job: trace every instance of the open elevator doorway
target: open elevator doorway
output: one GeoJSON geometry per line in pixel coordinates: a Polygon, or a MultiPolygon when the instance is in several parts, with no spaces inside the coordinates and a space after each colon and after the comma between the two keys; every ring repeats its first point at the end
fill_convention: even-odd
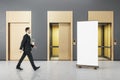
{"type": "Polygon", "coordinates": [[[111,23],[99,23],[98,30],[98,50],[99,60],[103,60],[106,61],[111,60],[111,23]]]}

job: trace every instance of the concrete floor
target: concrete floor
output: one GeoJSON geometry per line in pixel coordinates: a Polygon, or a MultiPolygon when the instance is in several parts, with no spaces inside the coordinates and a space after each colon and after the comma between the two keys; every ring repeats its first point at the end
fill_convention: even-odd
{"type": "Polygon", "coordinates": [[[25,70],[21,71],[15,69],[17,62],[15,61],[0,61],[0,80],[120,80],[120,62],[118,61],[100,61],[99,64],[100,68],[97,70],[95,70],[91,68],[77,68],[76,65],[76,61],[35,61],[36,65],[40,65],[42,67],[38,70],[36,71],[35,72],[32,68],[29,62],[27,61],[25,61],[23,62],[21,67],[25,70]]]}

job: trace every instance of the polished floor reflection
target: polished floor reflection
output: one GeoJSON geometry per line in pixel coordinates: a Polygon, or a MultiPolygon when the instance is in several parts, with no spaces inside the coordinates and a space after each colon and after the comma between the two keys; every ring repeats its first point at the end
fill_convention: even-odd
{"type": "Polygon", "coordinates": [[[16,61],[10,61],[8,62],[4,61],[0,61],[0,80],[120,80],[120,62],[118,61],[99,61],[99,66],[101,67],[97,70],[95,70],[91,68],[77,68],[76,65],[76,61],[37,61],[35,62],[36,64],[41,66],[40,70],[34,71],[30,65],[31,64],[27,61],[23,62],[22,67],[23,68],[25,69],[22,71],[16,70],[15,67],[17,63],[16,61]]]}

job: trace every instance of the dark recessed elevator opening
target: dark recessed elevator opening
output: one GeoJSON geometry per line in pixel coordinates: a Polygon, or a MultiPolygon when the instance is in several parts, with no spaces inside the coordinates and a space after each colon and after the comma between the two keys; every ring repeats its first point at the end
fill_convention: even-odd
{"type": "Polygon", "coordinates": [[[98,30],[98,53],[100,58],[104,58],[106,60],[110,60],[111,58],[111,23],[99,23],[98,30]]]}

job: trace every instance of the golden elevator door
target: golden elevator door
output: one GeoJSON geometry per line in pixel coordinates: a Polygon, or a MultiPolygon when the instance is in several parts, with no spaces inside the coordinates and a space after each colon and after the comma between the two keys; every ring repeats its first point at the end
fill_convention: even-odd
{"type": "Polygon", "coordinates": [[[70,60],[71,53],[70,50],[71,52],[70,47],[71,46],[70,43],[71,42],[70,39],[71,41],[70,34],[70,24],[64,23],[60,23],[59,26],[59,59],[62,60],[70,60]]]}
{"type": "Polygon", "coordinates": [[[100,24],[98,27],[98,47],[99,45],[98,50],[98,56],[100,57],[102,54],[102,28],[100,24]]]}
{"type": "MultiPolygon", "coordinates": [[[[23,23],[11,23],[10,26],[10,60],[19,60],[22,54],[21,52],[20,54],[20,50],[19,50],[21,42],[25,33],[25,29],[27,26],[31,26],[29,24],[23,23]]],[[[24,59],[27,60],[27,59],[28,58],[24,59]]]]}
{"type": "Polygon", "coordinates": [[[111,57],[111,24],[107,24],[104,28],[104,56],[110,59],[111,57]]]}

